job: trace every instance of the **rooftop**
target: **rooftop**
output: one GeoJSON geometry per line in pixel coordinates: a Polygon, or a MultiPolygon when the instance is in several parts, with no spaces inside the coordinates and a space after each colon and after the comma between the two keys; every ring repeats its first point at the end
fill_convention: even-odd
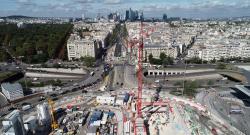
{"type": "Polygon", "coordinates": [[[15,117],[17,113],[18,115],[20,111],[18,110],[14,110],[3,118],[6,120],[9,120],[15,117]]]}
{"type": "Polygon", "coordinates": [[[235,85],[236,88],[248,96],[250,96],[250,86],[240,85],[235,85]]]}
{"type": "Polygon", "coordinates": [[[22,89],[22,86],[18,83],[12,83],[14,84],[8,83],[2,83],[1,86],[3,88],[7,91],[14,91],[22,89]]]}

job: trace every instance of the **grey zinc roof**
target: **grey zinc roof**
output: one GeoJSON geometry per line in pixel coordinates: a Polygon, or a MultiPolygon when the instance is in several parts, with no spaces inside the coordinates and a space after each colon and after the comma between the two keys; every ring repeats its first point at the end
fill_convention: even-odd
{"type": "Polygon", "coordinates": [[[5,96],[0,92],[0,107],[4,106],[8,104],[8,102],[5,96]]]}
{"type": "Polygon", "coordinates": [[[250,88],[249,90],[250,86],[239,85],[235,85],[236,88],[247,95],[250,96],[250,88]]]}
{"type": "Polygon", "coordinates": [[[22,89],[22,86],[18,83],[12,83],[14,84],[8,83],[2,83],[1,86],[3,88],[7,91],[14,91],[22,89]]]}

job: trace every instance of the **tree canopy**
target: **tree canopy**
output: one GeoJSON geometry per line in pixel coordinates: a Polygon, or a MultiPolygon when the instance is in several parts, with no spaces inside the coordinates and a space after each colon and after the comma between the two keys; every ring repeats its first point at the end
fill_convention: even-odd
{"type": "Polygon", "coordinates": [[[165,66],[168,65],[172,65],[174,62],[174,58],[171,57],[166,55],[166,54],[162,52],[159,57],[159,59],[155,58],[154,59],[152,54],[149,54],[148,58],[150,63],[153,64],[157,65],[161,65],[165,66]]]}
{"type": "Polygon", "coordinates": [[[12,55],[16,57],[20,56],[24,56],[23,62],[24,61],[28,63],[36,63],[43,62],[51,58],[55,57],[56,53],[57,53],[58,49],[60,50],[62,46],[63,46],[67,39],[66,38],[72,28],[72,24],[26,24],[24,28],[18,28],[16,24],[0,24],[0,43],[4,46],[10,51],[12,55]]]}
{"type": "Polygon", "coordinates": [[[83,61],[85,66],[89,67],[93,67],[95,62],[95,58],[90,56],[84,56],[86,57],[81,57],[80,60],[83,61]]]}

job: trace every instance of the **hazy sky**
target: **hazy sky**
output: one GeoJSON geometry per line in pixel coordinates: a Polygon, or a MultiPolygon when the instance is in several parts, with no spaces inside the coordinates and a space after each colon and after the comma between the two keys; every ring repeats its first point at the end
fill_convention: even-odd
{"type": "Polygon", "coordinates": [[[15,15],[40,16],[45,16],[52,17],[50,16],[61,17],[80,17],[83,13],[87,17],[97,16],[98,12],[101,15],[105,15],[110,12],[114,12],[117,11],[125,14],[125,10],[130,8],[135,9],[142,10],[146,17],[158,16],[158,17],[165,13],[169,16],[192,17],[219,17],[250,16],[250,0],[0,0],[0,16],[15,15]]]}

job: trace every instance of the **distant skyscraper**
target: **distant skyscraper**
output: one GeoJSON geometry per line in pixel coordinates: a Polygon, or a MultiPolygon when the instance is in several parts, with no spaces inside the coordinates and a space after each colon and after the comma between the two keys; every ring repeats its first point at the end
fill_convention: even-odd
{"type": "Polygon", "coordinates": [[[116,22],[119,21],[120,21],[120,14],[116,12],[117,13],[110,13],[108,16],[108,20],[110,20],[111,22],[111,20],[116,22]]]}
{"type": "Polygon", "coordinates": [[[144,16],[142,10],[139,17],[140,18],[138,19],[143,21],[144,20],[144,16]]]}
{"type": "Polygon", "coordinates": [[[126,10],[126,15],[125,20],[135,21],[139,19],[140,18],[139,13],[136,9],[134,12],[131,8],[128,10],[126,10]]]}
{"type": "Polygon", "coordinates": [[[15,110],[13,111],[9,114],[5,116],[3,122],[2,120],[3,129],[3,133],[7,135],[25,135],[26,133],[24,126],[23,120],[19,110],[15,110]]]}
{"type": "Polygon", "coordinates": [[[167,21],[167,14],[163,14],[163,21],[167,21]]]}
{"type": "Polygon", "coordinates": [[[137,10],[133,13],[135,13],[134,20],[138,20],[139,18],[139,12],[137,10]]]}
{"type": "Polygon", "coordinates": [[[125,20],[128,20],[129,18],[129,10],[126,10],[125,20]]]}
{"type": "Polygon", "coordinates": [[[85,16],[86,15],[82,14],[82,20],[85,20],[85,16]]]}

